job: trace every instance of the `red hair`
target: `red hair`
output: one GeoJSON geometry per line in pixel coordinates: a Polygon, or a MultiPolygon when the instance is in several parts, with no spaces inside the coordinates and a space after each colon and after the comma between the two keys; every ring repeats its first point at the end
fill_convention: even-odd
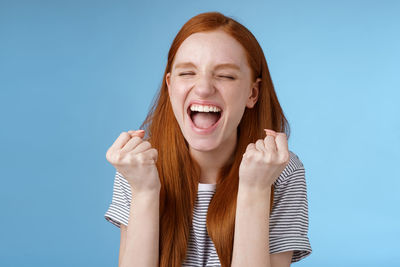
{"type": "MultiPolygon", "coordinates": [[[[165,267],[174,266],[180,266],[185,258],[189,239],[189,233],[196,196],[200,172],[199,164],[190,156],[188,144],[183,135],[173,112],[166,83],[166,74],[171,71],[172,64],[177,51],[183,41],[193,33],[220,30],[225,31],[242,45],[246,52],[247,60],[252,73],[252,81],[261,78],[258,100],[253,109],[246,108],[237,130],[237,142],[232,161],[228,162],[220,170],[218,175],[216,191],[209,205],[207,216],[207,231],[215,246],[218,256],[223,267],[231,266],[235,220],[236,206],[239,179],[238,174],[241,160],[248,144],[265,137],[264,129],[271,129],[278,132],[285,132],[289,139],[290,129],[277,98],[263,51],[256,39],[249,30],[233,19],[218,12],[206,12],[195,16],[185,23],[173,41],[168,54],[168,60],[161,87],[145,120],[140,128],[145,129],[147,137],[154,148],[158,150],[157,166],[161,183],[160,202],[160,235],[159,266],[165,267]]],[[[270,206],[272,210],[273,197],[272,193],[270,206]]]]}

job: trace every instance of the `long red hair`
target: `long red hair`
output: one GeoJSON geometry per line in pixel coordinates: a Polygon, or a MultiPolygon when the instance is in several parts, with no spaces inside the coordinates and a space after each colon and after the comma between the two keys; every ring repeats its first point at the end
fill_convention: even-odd
{"type": "MultiPolygon", "coordinates": [[[[237,142],[232,161],[220,169],[217,181],[216,191],[209,205],[207,216],[207,231],[215,246],[218,256],[223,267],[231,266],[235,220],[236,206],[239,179],[238,174],[241,160],[248,144],[265,137],[264,129],[270,129],[280,132],[285,132],[288,138],[290,129],[276,95],[263,51],[256,39],[249,30],[233,19],[218,12],[206,12],[195,16],[185,23],[173,41],[168,54],[168,59],[161,87],[145,120],[140,128],[146,130],[146,135],[152,146],[158,150],[157,166],[161,183],[160,202],[160,234],[159,267],[181,266],[186,256],[193,210],[196,198],[200,171],[198,163],[190,157],[188,145],[181,131],[173,112],[166,83],[166,74],[171,71],[172,64],[177,51],[183,41],[193,33],[217,30],[223,30],[239,42],[245,50],[253,81],[258,77],[262,79],[259,92],[258,101],[252,109],[246,108],[238,127],[237,142]]],[[[272,193],[270,206],[272,210],[273,197],[272,193]]]]}

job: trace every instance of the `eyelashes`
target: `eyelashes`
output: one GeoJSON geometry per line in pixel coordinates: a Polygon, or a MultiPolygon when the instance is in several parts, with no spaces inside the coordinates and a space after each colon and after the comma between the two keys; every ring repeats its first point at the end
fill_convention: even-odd
{"type": "MultiPolygon", "coordinates": [[[[226,78],[231,80],[235,80],[235,77],[224,75],[219,75],[218,77],[226,78]]],[[[194,73],[180,73],[179,76],[183,76],[194,75],[194,73]]]]}

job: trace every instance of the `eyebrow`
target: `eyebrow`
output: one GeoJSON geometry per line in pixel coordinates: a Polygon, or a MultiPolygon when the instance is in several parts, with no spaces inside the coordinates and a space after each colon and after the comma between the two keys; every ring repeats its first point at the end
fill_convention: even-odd
{"type": "MultiPolygon", "coordinates": [[[[219,64],[215,66],[215,69],[226,68],[230,68],[235,69],[240,71],[240,67],[238,65],[231,63],[222,63],[224,64],[219,64]]],[[[175,69],[189,67],[195,67],[196,69],[196,65],[192,62],[183,62],[175,65],[175,69]]]]}

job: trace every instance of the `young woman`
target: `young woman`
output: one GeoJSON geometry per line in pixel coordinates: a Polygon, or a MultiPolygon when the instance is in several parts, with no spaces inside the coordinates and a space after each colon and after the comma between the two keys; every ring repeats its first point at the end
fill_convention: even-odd
{"type": "Polygon", "coordinates": [[[308,237],[308,209],[304,167],[297,155],[288,149],[289,126],[276,96],[263,51],[254,36],[240,23],[217,12],[206,12],[191,18],[178,33],[171,46],[161,88],[151,110],[140,128],[145,130],[122,132],[107,151],[106,158],[116,169],[112,202],[104,217],[121,229],[119,266],[286,266],[307,256],[312,252],[308,237]]]}

